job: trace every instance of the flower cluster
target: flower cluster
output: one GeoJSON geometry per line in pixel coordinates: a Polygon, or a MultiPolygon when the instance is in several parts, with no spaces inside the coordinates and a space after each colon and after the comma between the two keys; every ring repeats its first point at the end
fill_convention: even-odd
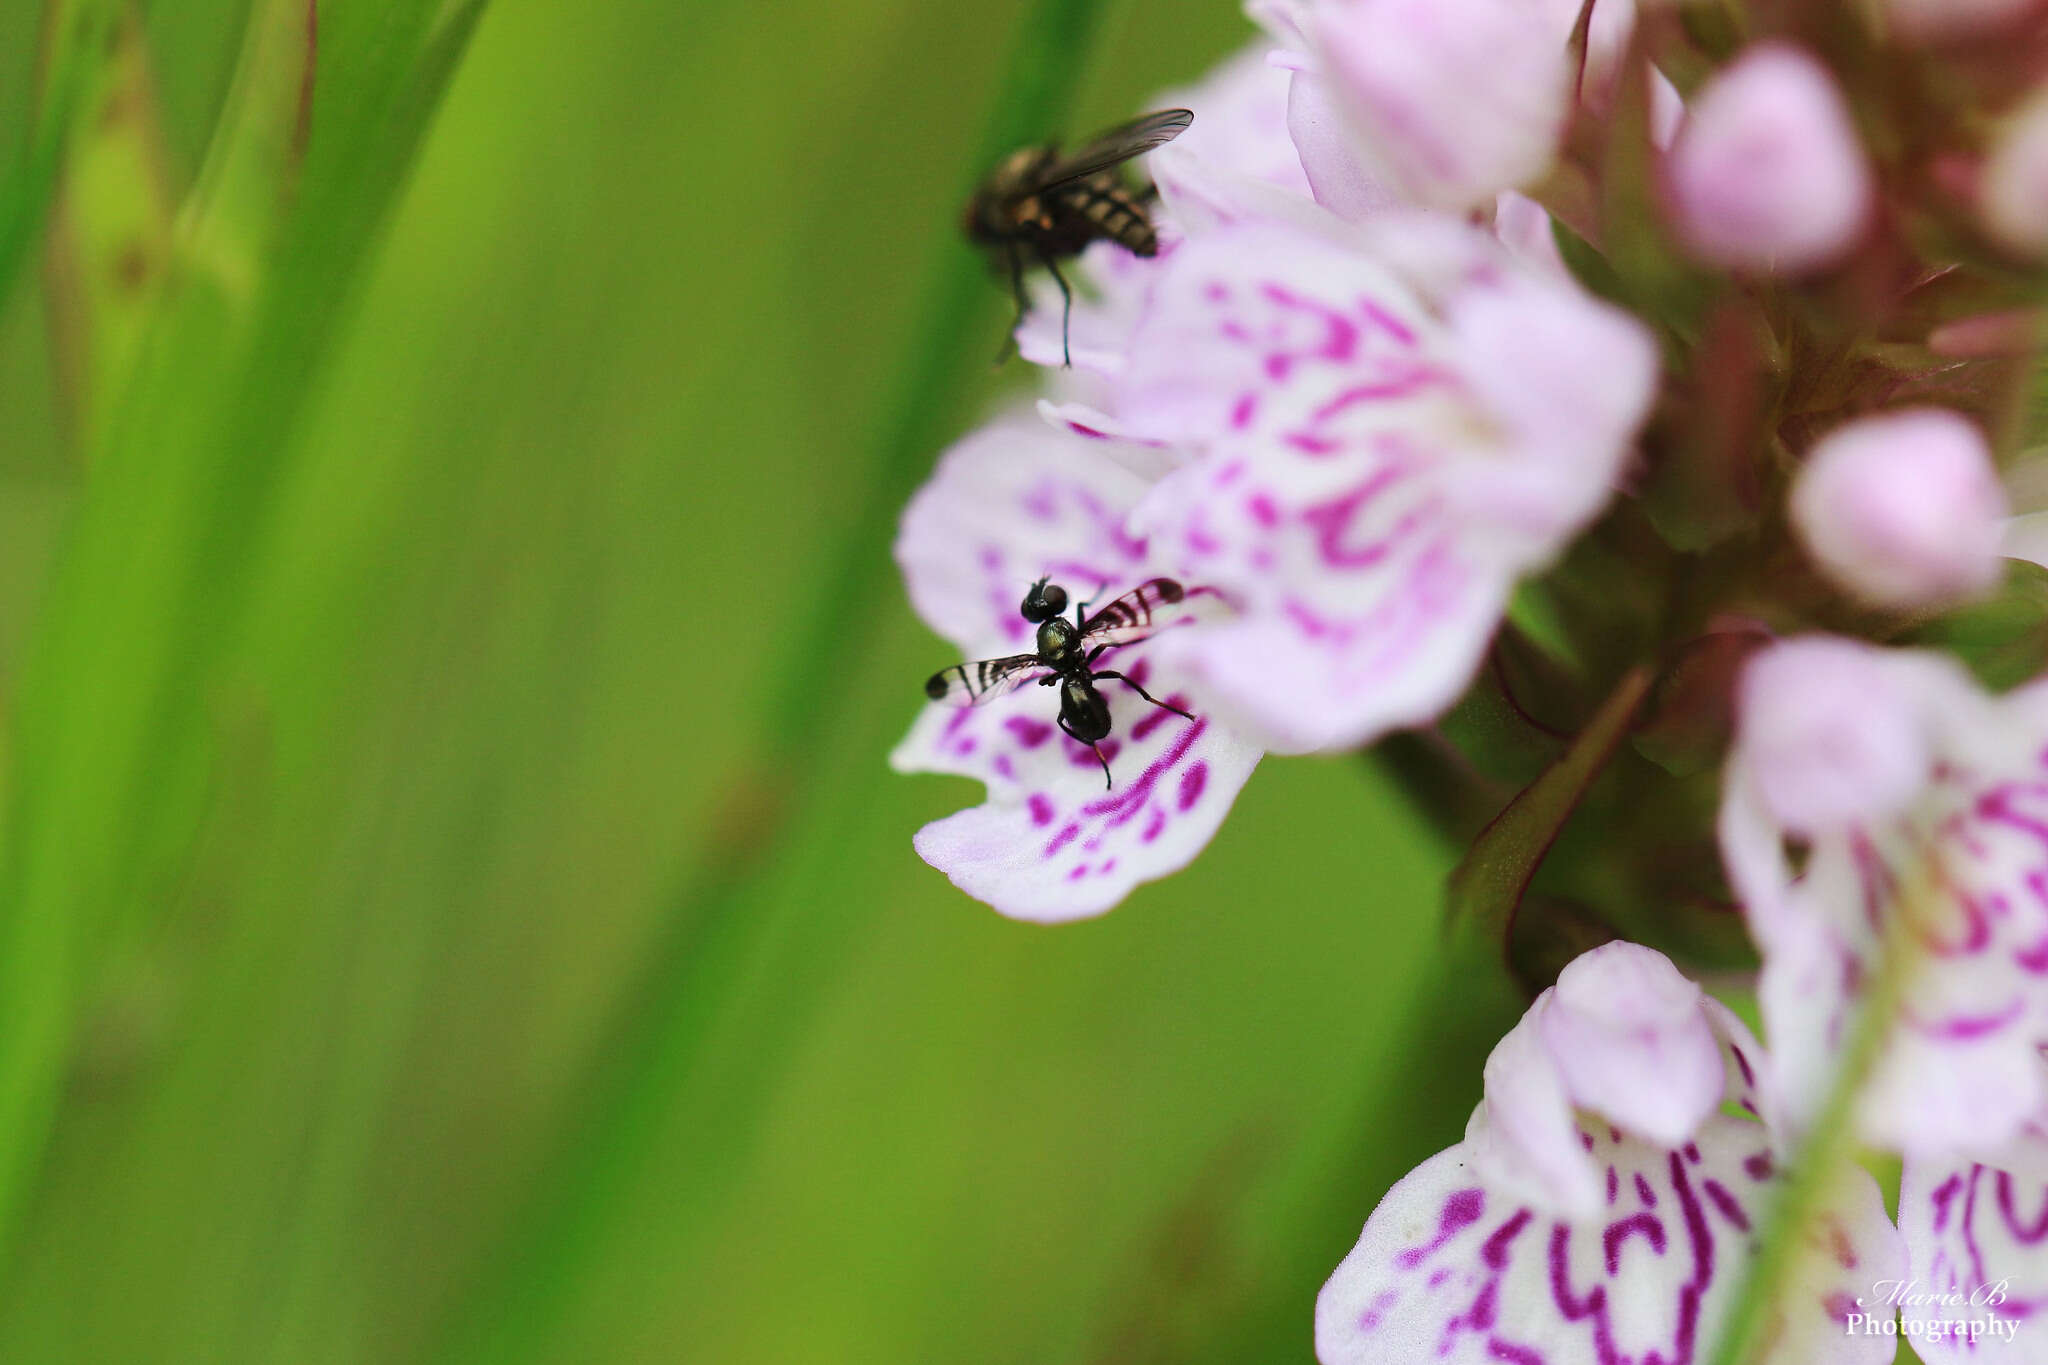
{"type": "Polygon", "coordinates": [[[1464,1137],[1390,1190],[1319,1301],[1315,1337],[1323,1361],[1677,1362],[1704,1359],[1767,1238],[1792,1242],[1748,1359],[1880,1362],[1906,1333],[1926,1358],[1995,1351],[2048,1305],[2048,575],[2022,560],[2048,427],[2034,391],[2048,229],[2048,17],[2034,0],[1777,0],[1690,7],[1630,0],[1254,0],[1264,39],[1170,101],[1194,111],[1187,133],[1150,155],[1157,255],[1097,241],[1066,266],[1081,288],[1069,321],[1045,284],[1015,338],[1043,388],[948,451],[905,515],[897,553],[914,606],[969,661],[1043,650],[1018,598],[1045,578],[1101,603],[1159,577],[1180,589],[1142,628],[1099,634],[1107,737],[1093,741],[1037,686],[919,717],[894,764],[980,778],[988,799],[917,834],[921,856],[1003,914],[1046,922],[1096,914],[1196,857],[1263,755],[1360,749],[1398,730],[1434,729],[1445,781],[1496,810],[1553,764],[1588,774],[1556,818],[1601,831],[1612,855],[1538,867],[1544,897],[1504,906],[1505,956],[1541,994],[1485,1067],[1485,1097],[1464,1137]],[[1853,1161],[1786,1183],[1832,1134],[1903,1161],[1896,1222],[1853,1161]],[[1540,966],[1545,913],[1612,941],[1559,969],[1540,966]],[[1661,952],[1650,941],[1756,1006],[1765,1042],[1661,952]],[[1886,1280],[1968,1310],[1905,1313],[1886,1280]],[[1620,743],[1578,742],[1622,704],[1620,743]]]}

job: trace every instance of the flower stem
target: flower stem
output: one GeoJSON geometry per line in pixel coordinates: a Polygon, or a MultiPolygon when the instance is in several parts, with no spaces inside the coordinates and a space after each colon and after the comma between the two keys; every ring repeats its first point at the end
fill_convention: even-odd
{"type": "Polygon", "coordinates": [[[1856,1161],[1860,1149],[1855,1112],[1859,1097],[1887,1042],[1919,956],[1914,940],[1914,916],[1907,911],[1914,897],[1903,893],[1896,903],[1882,947],[1880,960],[1822,1109],[1799,1150],[1791,1174],[1764,1221],[1760,1248],[1744,1272],[1735,1301],[1709,1365],[1745,1365],[1765,1359],[1779,1296],[1800,1279],[1798,1257],[1816,1253],[1805,1231],[1825,1208],[1844,1172],[1856,1161]]]}

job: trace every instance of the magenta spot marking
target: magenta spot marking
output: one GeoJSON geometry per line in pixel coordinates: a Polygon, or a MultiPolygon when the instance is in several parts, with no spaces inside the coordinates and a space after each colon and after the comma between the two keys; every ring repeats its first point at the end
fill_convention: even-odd
{"type": "Polygon", "coordinates": [[[1020,502],[1026,513],[1036,520],[1046,522],[1057,520],[1059,511],[1056,487],[1049,480],[1040,483],[1026,493],[1020,502]]]}
{"type": "Polygon", "coordinates": [[[1028,797],[1027,805],[1030,816],[1035,825],[1044,826],[1050,824],[1056,815],[1053,803],[1046,794],[1034,792],[1028,797]]]}
{"type": "Polygon", "coordinates": [[[1255,392],[1247,392],[1238,398],[1232,408],[1229,419],[1232,429],[1241,431],[1249,427],[1255,415],[1257,404],[1257,396],[1255,392]]]}
{"type": "Polygon", "coordinates": [[[1135,818],[1149,805],[1154,790],[1165,773],[1179,764],[1206,729],[1206,722],[1198,720],[1183,727],[1166,751],[1147,766],[1137,781],[1115,791],[1108,796],[1083,807],[1083,813],[1090,816],[1107,816],[1109,828],[1117,828],[1135,818]]]}
{"type": "Polygon", "coordinates": [[[1273,498],[1265,493],[1259,493],[1252,496],[1247,503],[1247,508],[1253,519],[1266,529],[1270,529],[1277,525],[1280,519],[1280,512],[1273,498]]]}
{"type": "Polygon", "coordinates": [[[1998,1208],[2007,1228],[2019,1243],[2030,1246],[2039,1243],[2048,1236],[2048,1192],[2044,1192],[2043,1205],[2031,1224],[2016,1211],[2013,1180],[2009,1172],[1999,1171],[1996,1188],[1998,1208]]]}
{"type": "Polygon", "coordinates": [[[1499,1270],[1505,1268],[1512,1243],[1532,1220],[1533,1215],[1530,1209],[1523,1208],[1506,1221],[1489,1236],[1482,1248],[1482,1260],[1490,1269],[1499,1270]]]}
{"type": "Polygon", "coordinates": [[[1414,346],[1418,338],[1413,330],[1374,300],[1363,297],[1359,302],[1360,311],[1368,320],[1403,346],[1414,346]]]}
{"type": "Polygon", "coordinates": [[[1418,516],[1412,513],[1386,534],[1357,546],[1345,543],[1355,521],[1368,506],[1400,480],[1403,470],[1384,467],[1361,485],[1341,497],[1304,509],[1300,519],[1317,534],[1318,547],[1326,563],[1337,569],[1360,569],[1372,567],[1386,558],[1395,543],[1413,534],[1421,522],[1418,516]]]}
{"type": "Polygon", "coordinates": [[[1643,1174],[1637,1171],[1634,1176],[1634,1185],[1639,1200],[1645,1208],[1654,1208],[1657,1202],[1654,1192],[1643,1174]]]}
{"type": "Polygon", "coordinates": [[[1852,1315],[1861,1311],[1858,1301],[1854,1295],[1845,1291],[1834,1291],[1823,1297],[1824,1308],[1830,1317],[1837,1321],[1845,1321],[1852,1315]]]}
{"type": "Polygon", "coordinates": [[[2010,1005],[1994,1014],[1956,1017],[1944,1020],[1932,1030],[1935,1037],[1945,1041],[1968,1041],[2000,1031],[2021,1016],[2024,1011],[2024,1002],[2016,999],[2010,1005]]]}
{"type": "Polygon", "coordinates": [[[1755,1083],[1755,1077],[1751,1065],[1740,1046],[1731,1045],[1731,1053],[1736,1061],[1746,1085],[1754,1087],[1755,1083]]]}
{"type": "Polygon", "coordinates": [[[1024,749],[1034,749],[1045,743],[1053,734],[1053,725],[1018,716],[1006,719],[1005,726],[1024,749]]]}
{"type": "Polygon", "coordinates": [[[1113,873],[1117,866],[1117,858],[1111,857],[1102,862],[1096,869],[1098,875],[1107,876],[1113,873]]]}
{"type": "Polygon", "coordinates": [[[1221,303],[1227,301],[1231,296],[1231,291],[1225,283],[1219,280],[1211,280],[1204,286],[1203,293],[1205,299],[1212,303],[1221,303]]]}
{"type": "Polygon", "coordinates": [[[1546,1365],[1545,1357],[1536,1349],[1492,1338],[1488,1345],[1488,1356],[1509,1365],[1546,1365]]]}
{"type": "Polygon", "coordinates": [[[1178,807],[1183,813],[1189,811],[1201,797],[1206,784],[1208,767],[1205,761],[1197,760],[1188,767],[1181,776],[1177,801],[1178,807]]]}
{"type": "Polygon", "coordinates": [[[961,739],[955,746],[955,753],[959,756],[964,757],[971,756],[978,747],[978,742],[972,735],[961,739]]]}
{"type": "Polygon", "coordinates": [[[997,753],[994,758],[992,766],[998,775],[1006,780],[1014,780],[1015,776],[1014,765],[1009,755],[1005,753],[997,753]]]}
{"type": "Polygon", "coordinates": [[[1158,807],[1154,807],[1147,825],[1141,834],[1141,841],[1147,844],[1154,843],[1164,829],[1167,819],[1165,812],[1158,807]]]}
{"type": "Polygon", "coordinates": [[[1940,1233],[1945,1229],[1954,1199],[1962,1190],[1964,1180],[1960,1174],[1953,1174],[1932,1192],[1931,1199],[1934,1209],[1933,1227],[1935,1232],[1940,1233]]]}
{"type": "Polygon", "coordinates": [[[1741,1232],[1748,1232],[1751,1226],[1748,1216],[1734,1196],[1716,1180],[1710,1178],[1703,1181],[1702,1190],[1725,1220],[1741,1232]]]}
{"type": "Polygon", "coordinates": [[[1682,1150],[1684,1156],[1687,1162],[1697,1165],[1701,1163],[1702,1156],[1696,1143],[1688,1142],[1682,1150]]]}
{"type": "Polygon", "coordinates": [[[1603,1243],[1607,1272],[1611,1276],[1618,1273],[1621,1247],[1630,1237],[1640,1235],[1648,1240],[1654,1253],[1661,1256],[1666,1249],[1666,1235],[1660,1219],[1646,1212],[1640,1212],[1608,1225],[1603,1234],[1603,1243]]]}
{"type": "Polygon", "coordinates": [[[1774,1173],[1774,1161],[1769,1151],[1762,1151],[1751,1155],[1744,1160],[1743,1167],[1751,1179],[1760,1182],[1771,1178],[1774,1173]]]}
{"type": "Polygon", "coordinates": [[[1616,1168],[1611,1164],[1606,1167],[1606,1203],[1614,1204],[1618,1194],[1618,1177],[1616,1168]]]}
{"type": "Polygon", "coordinates": [[[1087,874],[1087,870],[1085,866],[1081,865],[1076,865],[1070,871],[1067,879],[1070,881],[1078,881],[1084,878],[1087,874]]]}
{"type": "Polygon", "coordinates": [[[1358,1323],[1361,1331],[1370,1332],[1375,1330],[1383,1319],[1386,1311],[1398,1301],[1398,1294],[1392,1290],[1383,1290],[1361,1316],[1358,1323]]]}
{"type": "Polygon", "coordinates": [[[1063,827],[1045,847],[1045,857],[1054,857],[1079,834],[1080,825],[1077,821],[1063,827]]]}
{"type": "Polygon", "coordinates": [[[1293,431],[1282,434],[1282,441],[1291,448],[1312,457],[1319,457],[1331,454],[1343,448],[1343,442],[1339,439],[1305,431],[1293,431]]]}
{"type": "Polygon", "coordinates": [[[1450,1269],[1444,1267],[1440,1267],[1431,1272],[1427,1282],[1429,1287],[1433,1289],[1438,1288],[1450,1278],[1452,1273],[1450,1269]]]}
{"type": "Polygon", "coordinates": [[[1454,1192],[1448,1196],[1440,1213],[1439,1227],[1433,1241],[1422,1247],[1403,1250],[1396,1256],[1396,1263],[1403,1268],[1413,1268],[1442,1247],[1461,1231],[1484,1215],[1484,1193],[1476,1187],[1454,1192]]]}
{"type": "Polygon", "coordinates": [[[1065,418],[1065,423],[1073,432],[1087,438],[1099,440],[1108,440],[1114,438],[1109,433],[1071,418],[1065,418]]]}
{"type": "Polygon", "coordinates": [[[1134,742],[1142,742],[1168,721],[1178,719],[1172,713],[1159,708],[1148,708],[1148,712],[1131,727],[1131,737],[1134,742]]]}
{"type": "Polygon", "coordinates": [[[1581,1144],[1586,1151],[1590,1152],[1594,1149],[1595,1141],[1593,1134],[1582,1129],[1579,1133],[1581,1144]]]}

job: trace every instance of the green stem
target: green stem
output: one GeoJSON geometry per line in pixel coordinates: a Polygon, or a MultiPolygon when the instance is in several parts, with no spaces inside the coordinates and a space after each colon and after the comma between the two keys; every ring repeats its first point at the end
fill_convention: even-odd
{"type": "MultiPolygon", "coordinates": [[[[789,642],[760,722],[765,748],[743,781],[754,817],[740,839],[710,850],[710,865],[676,895],[648,965],[602,1033],[583,1098],[564,1109],[577,1117],[533,1186],[547,1192],[518,1214],[498,1260],[450,1321],[439,1355],[448,1360],[530,1360],[545,1357],[597,1245],[643,1208],[631,1199],[674,1133],[678,1105],[705,1116],[687,1127],[692,1181],[688,1207],[664,1206],[663,1220],[681,1226],[719,1198],[751,1135],[781,1058],[794,1049],[825,982],[811,979],[840,957],[858,923],[834,907],[784,905],[772,895],[771,876],[792,854],[816,769],[857,698],[850,691],[820,693],[817,678],[856,676],[872,637],[847,626],[893,596],[890,547],[898,514],[954,426],[974,372],[985,372],[995,333],[984,325],[996,296],[964,244],[950,242],[924,281],[913,348],[861,465],[867,471],[839,542],[822,560],[833,568],[789,642]],[[711,1036],[749,992],[769,989],[776,1002],[747,1033],[744,1075],[711,1066],[711,1036]]],[[[1109,10],[1108,0],[1035,0],[1016,41],[970,176],[1064,123],[1109,10]]],[[[858,812],[843,812],[836,833],[850,839],[858,812]]]]}
{"type": "Polygon", "coordinates": [[[1860,1095],[1890,1036],[1917,958],[1909,895],[1897,900],[1879,963],[1822,1109],[1799,1151],[1792,1172],[1763,1223],[1760,1250],[1750,1260],[1739,1287],[1734,1306],[1710,1359],[1710,1365],[1739,1365],[1761,1358],[1780,1293],[1799,1278],[1796,1257],[1812,1253],[1804,1232],[1827,1207],[1843,1173],[1855,1162],[1860,1151],[1855,1111],[1860,1095]]]}

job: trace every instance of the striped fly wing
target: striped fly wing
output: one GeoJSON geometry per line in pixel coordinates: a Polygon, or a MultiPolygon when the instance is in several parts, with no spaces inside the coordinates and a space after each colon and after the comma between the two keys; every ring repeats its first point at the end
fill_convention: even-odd
{"type": "Polygon", "coordinates": [[[1090,645],[1103,644],[1110,645],[1131,643],[1145,638],[1167,622],[1154,619],[1162,610],[1182,601],[1185,593],[1180,583],[1173,579],[1161,577],[1152,579],[1119,597],[1088,617],[1082,631],[1083,640],[1090,645]]]}
{"type": "Polygon", "coordinates": [[[1037,188],[1046,189],[1083,178],[1155,149],[1176,137],[1192,123],[1194,115],[1187,109],[1168,109],[1145,115],[1098,134],[1084,145],[1041,170],[1037,179],[1037,188]]]}
{"type": "Polygon", "coordinates": [[[926,695],[933,701],[960,707],[975,706],[1004,695],[1050,672],[1034,653],[968,662],[950,667],[932,675],[925,684],[926,695]]]}

